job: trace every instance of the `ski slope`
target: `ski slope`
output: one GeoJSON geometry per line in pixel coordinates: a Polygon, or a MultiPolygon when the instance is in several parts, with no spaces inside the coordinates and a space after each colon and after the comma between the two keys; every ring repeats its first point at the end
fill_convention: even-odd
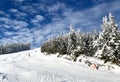
{"type": "MultiPolygon", "coordinates": [[[[35,49],[33,50],[20,52],[12,54],[2,55],[0,55],[0,82],[120,82],[120,73],[109,71],[94,70],[88,67],[82,66],[81,64],[66,60],[66,59],[56,57],[56,55],[49,56],[43,55],[44,54],[40,53],[40,49],[35,49]]],[[[120,71],[120,69],[117,70],[120,71]]]]}

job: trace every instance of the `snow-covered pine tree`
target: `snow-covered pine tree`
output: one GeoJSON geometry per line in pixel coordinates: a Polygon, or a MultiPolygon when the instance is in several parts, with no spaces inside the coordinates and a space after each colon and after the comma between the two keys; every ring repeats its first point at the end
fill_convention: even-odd
{"type": "Polygon", "coordinates": [[[71,56],[74,61],[76,61],[76,58],[82,54],[84,54],[84,49],[85,45],[83,44],[84,38],[84,34],[81,33],[80,30],[75,31],[72,24],[71,26],[70,24],[70,32],[68,34],[68,41],[67,50],[67,54],[71,56]]]}
{"type": "Polygon", "coordinates": [[[85,38],[85,42],[84,51],[86,56],[93,56],[94,52],[93,47],[93,35],[91,33],[87,33],[85,38]]]}
{"type": "Polygon", "coordinates": [[[84,54],[84,48],[85,46],[83,40],[84,42],[84,34],[80,32],[81,31],[77,29],[77,31],[75,31],[76,39],[76,47],[72,52],[72,56],[74,61],[76,61],[77,57],[79,57],[79,56],[84,54]]]}
{"type": "Polygon", "coordinates": [[[114,15],[113,17],[111,13],[109,13],[109,20],[106,16],[104,17],[103,18],[103,24],[101,25],[102,31],[103,32],[100,32],[99,36],[96,42],[96,45],[94,45],[98,48],[97,49],[95,56],[97,56],[99,58],[105,59],[105,62],[110,61],[117,64],[120,64],[120,49],[119,51],[120,47],[120,42],[119,31],[117,25],[116,23],[115,25],[114,15]]]}
{"type": "Polygon", "coordinates": [[[67,53],[67,35],[65,34],[63,35],[61,35],[57,37],[57,41],[58,45],[57,44],[58,48],[58,51],[60,55],[58,56],[63,55],[67,53]]]}
{"type": "Polygon", "coordinates": [[[67,53],[68,55],[73,54],[73,50],[76,49],[76,44],[77,40],[76,42],[76,36],[73,25],[70,25],[70,31],[68,36],[68,40],[67,53]]]}
{"type": "Polygon", "coordinates": [[[83,47],[84,49],[83,40],[84,35],[81,33],[79,29],[77,29],[76,34],[76,48],[77,48],[75,53],[76,55],[80,55],[83,54],[83,47]]]}

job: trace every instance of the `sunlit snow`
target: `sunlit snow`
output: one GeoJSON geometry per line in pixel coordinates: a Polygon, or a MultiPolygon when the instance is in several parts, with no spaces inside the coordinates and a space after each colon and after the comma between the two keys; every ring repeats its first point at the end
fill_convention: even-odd
{"type": "MultiPolygon", "coordinates": [[[[120,72],[120,69],[117,69],[115,73],[115,71],[105,70],[95,70],[88,67],[79,63],[80,62],[74,62],[61,58],[56,57],[56,55],[50,55],[52,56],[47,55],[47,56],[40,52],[40,48],[32,50],[12,54],[4,55],[0,55],[0,82],[120,82],[120,73],[117,72],[120,72]]],[[[92,58],[91,60],[93,60],[92,58]]]]}

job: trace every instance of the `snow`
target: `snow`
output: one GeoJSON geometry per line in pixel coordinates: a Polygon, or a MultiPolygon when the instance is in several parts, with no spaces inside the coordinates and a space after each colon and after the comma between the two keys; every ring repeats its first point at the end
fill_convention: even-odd
{"type": "Polygon", "coordinates": [[[77,62],[78,62],[85,67],[87,67],[93,64],[95,64],[98,68],[99,71],[105,71],[114,73],[119,74],[120,74],[120,67],[116,65],[109,63],[111,62],[105,63],[104,62],[104,61],[94,57],[88,57],[84,55],[82,55],[77,58],[77,62]]]}
{"type": "MultiPolygon", "coordinates": [[[[104,70],[106,71],[100,70],[94,70],[90,68],[87,66],[83,65],[79,62],[75,62],[67,60],[68,59],[58,58],[57,55],[45,55],[42,53],[41,53],[39,48],[33,50],[20,52],[12,54],[2,55],[0,55],[0,82],[120,82],[120,68],[118,67],[114,71],[104,70]]],[[[95,60],[91,58],[87,58],[89,59],[93,61],[95,60]]]]}

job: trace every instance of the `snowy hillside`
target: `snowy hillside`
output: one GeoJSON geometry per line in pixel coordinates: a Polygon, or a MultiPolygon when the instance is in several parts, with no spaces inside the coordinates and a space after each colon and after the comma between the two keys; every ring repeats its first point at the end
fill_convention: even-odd
{"type": "Polygon", "coordinates": [[[16,53],[12,54],[4,55],[0,55],[0,82],[120,82],[120,73],[117,72],[120,72],[120,71],[119,67],[116,72],[110,71],[104,70],[106,71],[100,70],[95,70],[88,67],[79,63],[80,62],[74,62],[61,58],[56,57],[56,55],[47,56],[41,53],[39,48],[33,50],[16,53]]]}

